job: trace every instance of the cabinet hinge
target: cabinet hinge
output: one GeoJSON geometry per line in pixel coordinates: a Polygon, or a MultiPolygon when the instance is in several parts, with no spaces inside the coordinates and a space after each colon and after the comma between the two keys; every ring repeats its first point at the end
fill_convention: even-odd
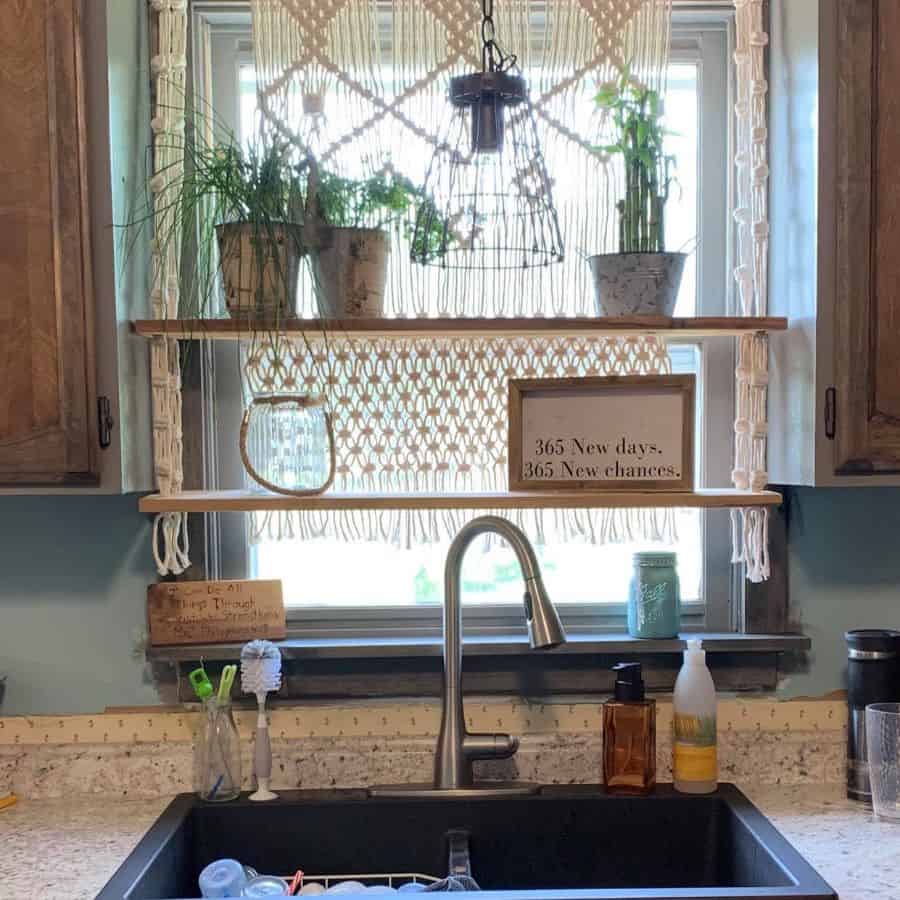
{"type": "Polygon", "coordinates": [[[826,389],[825,393],[824,416],[824,428],[826,438],[832,440],[835,438],[836,428],[836,388],[832,386],[826,389]]]}
{"type": "Polygon", "coordinates": [[[98,432],[99,445],[101,449],[105,449],[110,446],[112,439],[112,430],[115,425],[115,421],[111,414],[111,405],[108,397],[104,395],[97,396],[98,432]]]}

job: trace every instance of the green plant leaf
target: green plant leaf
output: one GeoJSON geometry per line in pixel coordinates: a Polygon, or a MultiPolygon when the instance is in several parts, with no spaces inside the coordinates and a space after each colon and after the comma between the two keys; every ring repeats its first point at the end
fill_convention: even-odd
{"type": "Polygon", "coordinates": [[[610,108],[616,105],[620,99],[618,88],[615,84],[606,84],[601,86],[594,99],[597,104],[602,107],[610,108]]]}

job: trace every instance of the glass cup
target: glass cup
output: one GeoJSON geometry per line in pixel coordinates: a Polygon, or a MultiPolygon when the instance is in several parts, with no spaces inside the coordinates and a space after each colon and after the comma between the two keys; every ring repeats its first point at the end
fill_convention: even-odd
{"type": "Polygon", "coordinates": [[[900,823],[900,703],[877,703],[866,706],[866,731],[867,753],[874,811],[877,817],[900,823]]]}
{"type": "Polygon", "coordinates": [[[216,802],[227,801],[237,797],[241,788],[241,753],[240,740],[233,716],[230,702],[219,702],[213,697],[204,702],[205,719],[195,742],[194,755],[194,771],[195,789],[202,800],[216,802]]]}

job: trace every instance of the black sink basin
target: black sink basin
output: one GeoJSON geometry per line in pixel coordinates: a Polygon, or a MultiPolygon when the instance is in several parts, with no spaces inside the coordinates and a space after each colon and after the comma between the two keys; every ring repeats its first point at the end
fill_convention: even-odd
{"type": "Polygon", "coordinates": [[[199,897],[197,877],[204,866],[218,857],[234,857],[264,873],[288,875],[300,867],[311,873],[417,872],[441,877],[448,873],[448,831],[467,831],[471,874],[485,891],[507,891],[504,900],[650,898],[835,898],[833,891],[736,787],[724,784],[715,795],[696,797],[681,795],[664,785],[648,798],[609,797],[599,786],[545,788],[539,795],[496,799],[370,799],[361,791],[283,792],[278,801],[261,805],[244,799],[221,805],[204,803],[187,794],[174,800],[99,895],[98,900],[163,900],[199,897]]]}

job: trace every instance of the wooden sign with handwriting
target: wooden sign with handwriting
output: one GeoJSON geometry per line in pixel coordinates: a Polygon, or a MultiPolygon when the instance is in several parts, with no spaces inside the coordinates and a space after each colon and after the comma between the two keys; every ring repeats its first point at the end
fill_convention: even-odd
{"type": "Polygon", "coordinates": [[[279,640],[286,638],[286,623],[281,580],[236,580],[228,581],[165,582],[148,586],[147,609],[151,646],[186,644],[233,642],[255,639],[279,640]]]}

